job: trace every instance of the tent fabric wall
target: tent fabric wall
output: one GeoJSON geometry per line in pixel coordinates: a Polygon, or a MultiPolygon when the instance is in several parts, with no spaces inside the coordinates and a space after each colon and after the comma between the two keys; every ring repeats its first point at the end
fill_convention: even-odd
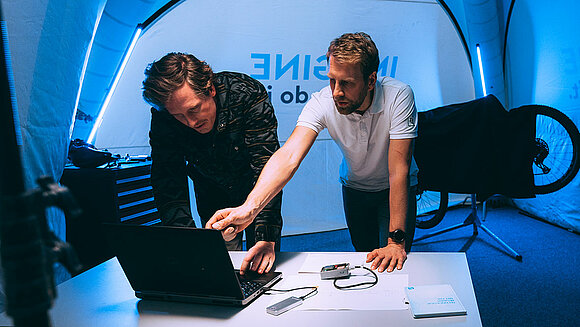
{"type": "Polygon", "coordinates": [[[87,139],[91,131],[120,62],[137,24],[144,20],[165,4],[168,0],[108,0],[98,21],[98,27],[91,50],[77,109],[76,118],[73,134],[73,138],[87,139]]]}
{"type": "MultiPolygon", "coordinates": [[[[295,126],[296,120],[310,94],[327,85],[325,52],[330,41],[344,32],[364,31],[370,34],[378,46],[383,66],[379,67],[379,75],[395,77],[413,86],[418,110],[424,110],[447,104],[470,100],[474,98],[473,81],[466,53],[452,23],[437,2],[379,1],[363,1],[353,8],[350,1],[298,1],[281,3],[261,0],[250,5],[233,1],[185,1],[176,6],[143,32],[133,52],[105,114],[95,142],[96,146],[121,154],[149,154],[148,135],[150,115],[148,106],[141,98],[141,84],[147,64],[172,51],[188,52],[208,61],[215,71],[228,70],[245,72],[262,82],[270,93],[279,123],[278,131],[281,142],[285,141],[295,126]],[[212,12],[216,10],[228,18],[228,24],[199,14],[196,20],[189,19],[193,13],[212,12]],[[322,12],[325,23],[320,25],[322,12]]],[[[284,234],[319,231],[345,227],[338,175],[338,170],[341,154],[326,132],[322,132],[294,178],[285,188],[283,206],[284,234]],[[307,209],[303,203],[310,203],[307,209]]]]}
{"type": "MultiPolygon", "coordinates": [[[[92,37],[95,20],[105,1],[29,0],[2,0],[2,8],[7,27],[9,46],[11,53],[18,111],[23,144],[21,151],[26,185],[28,189],[36,187],[36,178],[43,175],[48,175],[59,181],[65,165],[74,105],[79,87],[79,80],[88,44],[92,37]]],[[[59,238],[64,239],[66,235],[64,217],[60,210],[52,209],[48,211],[48,221],[51,228],[59,238]]],[[[60,266],[54,271],[57,283],[68,278],[68,273],[60,266]]]]}
{"type": "MultiPolygon", "coordinates": [[[[507,82],[509,91],[510,109],[531,103],[551,106],[565,113],[576,125],[580,126],[580,33],[580,23],[577,18],[580,7],[580,3],[572,0],[552,2],[525,0],[517,0],[514,6],[508,37],[507,58],[507,82]]],[[[576,176],[570,184],[555,193],[544,195],[539,195],[536,199],[515,201],[518,207],[539,217],[571,230],[580,232],[580,177],[576,176]]]]}

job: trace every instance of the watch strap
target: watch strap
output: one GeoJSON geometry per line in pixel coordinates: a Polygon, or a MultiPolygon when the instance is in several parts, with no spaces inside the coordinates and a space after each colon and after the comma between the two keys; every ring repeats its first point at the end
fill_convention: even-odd
{"type": "Polygon", "coordinates": [[[389,232],[389,238],[391,238],[394,242],[398,243],[402,243],[404,242],[406,238],[406,232],[400,229],[396,229],[396,230],[389,232]]]}

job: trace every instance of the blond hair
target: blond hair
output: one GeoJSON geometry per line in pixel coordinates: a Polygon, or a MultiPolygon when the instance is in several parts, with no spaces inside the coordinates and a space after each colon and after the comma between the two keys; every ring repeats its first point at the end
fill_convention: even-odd
{"type": "Polygon", "coordinates": [[[366,79],[374,72],[378,71],[379,61],[379,56],[377,47],[369,35],[363,32],[358,32],[356,33],[346,33],[335,39],[330,44],[326,56],[328,61],[331,55],[340,62],[352,63],[356,63],[360,64],[361,70],[366,81],[366,79]]]}

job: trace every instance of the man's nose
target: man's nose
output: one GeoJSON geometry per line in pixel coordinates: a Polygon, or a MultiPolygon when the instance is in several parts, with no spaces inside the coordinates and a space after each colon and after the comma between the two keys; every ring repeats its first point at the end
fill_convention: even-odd
{"type": "Polygon", "coordinates": [[[196,126],[198,119],[194,117],[186,117],[187,126],[191,128],[194,128],[196,126]]]}
{"type": "Polygon", "coordinates": [[[333,92],[333,97],[343,97],[344,95],[344,93],[342,89],[339,85],[335,85],[333,92]]]}

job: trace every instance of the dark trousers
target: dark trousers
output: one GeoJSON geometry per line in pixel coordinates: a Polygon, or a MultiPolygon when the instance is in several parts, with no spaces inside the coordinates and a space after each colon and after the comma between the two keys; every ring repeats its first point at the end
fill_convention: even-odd
{"type": "MultiPolygon", "coordinates": [[[[369,252],[375,249],[386,246],[388,237],[390,217],[389,204],[389,190],[374,192],[359,191],[345,186],[342,187],[343,203],[346,220],[353,245],[356,251],[363,252],[369,252]]],[[[409,191],[407,217],[406,216],[405,231],[407,236],[405,242],[406,252],[410,251],[414,236],[416,220],[416,187],[411,187],[409,191]]]]}
{"type": "MultiPolygon", "coordinates": [[[[235,207],[242,204],[244,200],[238,199],[231,199],[229,195],[218,187],[217,186],[198,183],[194,181],[194,185],[197,209],[203,228],[216,211],[222,209],[229,207],[235,207]]],[[[236,238],[226,243],[227,250],[242,250],[242,238],[243,232],[239,232],[236,238]]],[[[247,249],[251,248],[255,243],[254,228],[255,228],[253,223],[245,229],[247,249]]]]}
{"type": "MultiPolygon", "coordinates": [[[[251,183],[248,187],[248,191],[233,196],[221,188],[211,183],[202,183],[193,179],[197,209],[203,228],[216,211],[222,209],[230,207],[237,207],[244,203],[246,197],[251,189],[251,183]]],[[[255,245],[255,225],[253,222],[244,230],[246,238],[246,250],[248,250],[255,245]]],[[[228,250],[242,250],[242,232],[240,232],[235,239],[226,243],[228,250]]],[[[280,251],[280,241],[277,241],[275,245],[275,250],[280,251]]]]}

